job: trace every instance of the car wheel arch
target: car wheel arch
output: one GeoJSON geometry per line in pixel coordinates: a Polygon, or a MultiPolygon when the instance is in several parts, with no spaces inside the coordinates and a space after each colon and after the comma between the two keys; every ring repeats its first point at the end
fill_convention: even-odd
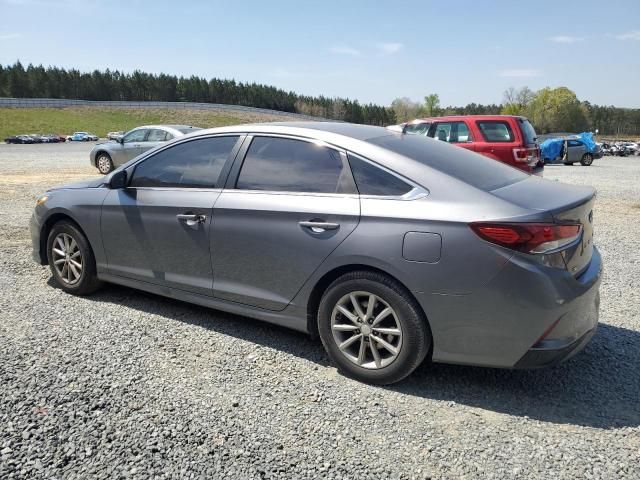
{"type": "Polygon", "coordinates": [[[87,240],[91,248],[92,248],[85,231],[77,221],[70,215],[64,212],[55,212],[46,219],[41,228],[40,235],[40,252],[39,250],[40,261],[42,265],[46,265],[48,262],[48,258],[47,245],[48,237],[51,231],[56,224],[62,221],[68,221],[74,224],[87,240]]]}
{"type": "Polygon", "coordinates": [[[426,313],[409,288],[395,276],[379,268],[364,264],[346,264],[330,270],[321,276],[315,284],[310,293],[307,300],[307,330],[311,337],[315,339],[319,338],[318,324],[317,317],[320,304],[323,295],[331,284],[338,278],[348,273],[359,271],[378,273],[386,276],[400,285],[415,302],[420,311],[427,326],[431,331],[431,328],[426,313]]]}

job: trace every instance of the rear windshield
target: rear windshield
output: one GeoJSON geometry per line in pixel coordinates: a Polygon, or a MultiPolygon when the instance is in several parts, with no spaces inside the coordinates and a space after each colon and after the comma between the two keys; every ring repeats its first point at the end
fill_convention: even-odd
{"type": "Polygon", "coordinates": [[[463,148],[434,143],[432,139],[416,135],[390,135],[370,139],[366,141],[419,162],[482,190],[489,191],[526,179],[528,174],[495,160],[468,151],[463,148]]]}
{"type": "Polygon", "coordinates": [[[535,130],[531,124],[528,120],[523,118],[519,118],[518,121],[520,125],[521,130],[524,137],[524,142],[527,144],[532,144],[536,143],[537,137],[535,130]]]}

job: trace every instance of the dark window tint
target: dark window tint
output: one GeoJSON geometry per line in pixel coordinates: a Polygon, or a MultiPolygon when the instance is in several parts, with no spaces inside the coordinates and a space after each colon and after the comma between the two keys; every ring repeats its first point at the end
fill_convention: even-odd
{"type": "Polygon", "coordinates": [[[423,122],[422,123],[408,124],[404,127],[404,133],[408,134],[427,135],[431,123],[423,122]]]}
{"type": "Polygon", "coordinates": [[[222,169],[237,141],[237,136],[229,137],[216,137],[200,139],[182,143],[157,153],[136,166],[130,185],[132,187],[176,187],[209,188],[219,187],[218,180],[222,169]]]}
{"type": "Polygon", "coordinates": [[[139,129],[134,131],[133,131],[126,134],[123,138],[123,142],[125,143],[140,142],[144,141],[146,134],[148,130],[146,129],[139,129]]]}
{"type": "Polygon", "coordinates": [[[523,118],[519,118],[518,120],[524,139],[526,144],[532,144],[536,143],[537,137],[535,130],[531,124],[528,120],[523,118]]]}
{"type": "Polygon", "coordinates": [[[394,196],[402,196],[413,188],[405,182],[393,175],[372,164],[349,153],[349,161],[359,193],[363,195],[394,196]]]}
{"type": "Polygon", "coordinates": [[[163,130],[157,129],[151,129],[147,137],[146,141],[151,142],[161,142],[167,140],[167,132],[163,130]]]}
{"type": "Polygon", "coordinates": [[[434,138],[451,143],[467,142],[472,140],[468,127],[464,122],[444,122],[436,124],[434,132],[434,138]]]}
{"type": "Polygon", "coordinates": [[[344,171],[342,159],[339,153],[329,148],[304,141],[283,138],[257,137],[252,141],[241,169],[237,183],[237,189],[322,193],[337,193],[346,192],[345,187],[349,179],[348,172],[344,171]]]}
{"type": "MultiPolygon", "coordinates": [[[[413,135],[390,135],[369,139],[369,142],[412,159],[471,185],[477,188],[489,191],[526,179],[528,174],[494,160],[460,148],[455,148],[442,144],[435,143],[430,139],[413,135]]],[[[429,184],[424,186],[429,188],[429,184]]]]}
{"type": "Polygon", "coordinates": [[[568,146],[571,147],[577,147],[582,146],[582,142],[574,140],[569,140],[568,142],[568,146]]]}
{"type": "Polygon", "coordinates": [[[502,121],[478,121],[477,124],[486,142],[514,142],[514,135],[509,123],[502,121]]]}

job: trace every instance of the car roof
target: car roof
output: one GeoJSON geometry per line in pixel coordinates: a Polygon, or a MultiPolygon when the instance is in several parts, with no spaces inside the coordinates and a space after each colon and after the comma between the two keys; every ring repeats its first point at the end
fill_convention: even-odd
{"type": "Polygon", "coordinates": [[[500,120],[509,119],[509,118],[526,120],[526,117],[515,115],[501,115],[497,114],[493,115],[481,115],[452,115],[437,117],[428,117],[417,119],[410,123],[423,121],[427,122],[440,121],[449,121],[465,119],[484,120],[500,120]]]}

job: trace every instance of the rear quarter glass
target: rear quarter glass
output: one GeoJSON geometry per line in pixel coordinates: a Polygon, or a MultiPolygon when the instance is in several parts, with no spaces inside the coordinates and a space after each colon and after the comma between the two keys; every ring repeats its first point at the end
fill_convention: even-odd
{"type": "Polygon", "coordinates": [[[537,135],[534,128],[528,120],[524,118],[518,118],[517,121],[521,131],[523,138],[525,144],[535,144],[537,140],[537,135]]]}

